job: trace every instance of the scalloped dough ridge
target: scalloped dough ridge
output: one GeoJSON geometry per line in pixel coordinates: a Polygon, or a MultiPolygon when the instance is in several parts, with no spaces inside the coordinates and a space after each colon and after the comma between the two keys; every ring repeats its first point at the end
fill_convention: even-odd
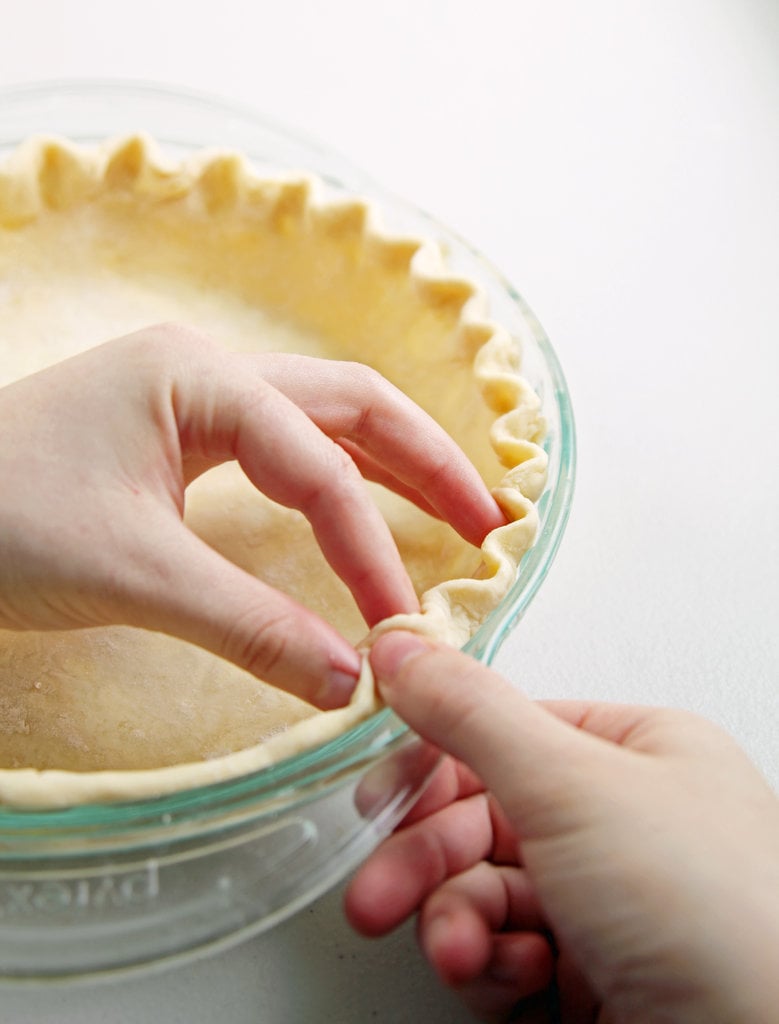
{"type": "MultiPolygon", "coordinates": [[[[428,240],[389,235],[373,205],[360,199],[332,200],[311,176],[261,178],[239,154],[210,151],[182,161],[166,161],[149,138],[135,136],[84,149],[59,138],[31,138],[0,165],[0,385],[117,335],[160,320],[183,319],[241,350],[269,348],[370,363],[431,413],[461,445],[487,481],[511,522],[489,534],[479,552],[405,502],[375,487],[375,497],[389,522],[421,599],[421,614],[386,620],[369,635],[344,587],[325,566],[304,519],[256,494],[233,464],[208,473],[187,491],[187,523],[218,550],[326,617],[352,641],[368,647],[378,633],[399,624],[461,647],[508,592],[537,529],[536,503],[544,487],[547,463],[539,398],[522,376],[518,342],[488,317],[478,284],[451,274],[438,246],[428,240]]],[[[0,636],[0,803],[41,808],[149,797],[244,775],[338,736],[380,707],[367,663],[351,704],[337,711],[320,712],[206,652],[174,639],[124,626],[52,634],[10,633],[0,636]]]]}

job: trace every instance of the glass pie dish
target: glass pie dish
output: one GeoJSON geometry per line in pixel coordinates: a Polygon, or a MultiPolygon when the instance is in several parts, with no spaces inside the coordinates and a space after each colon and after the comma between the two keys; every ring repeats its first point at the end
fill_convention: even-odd
{"type": "MultiPolygon", "coordinates": [[[[242,776],[145,799],[46,809],[0,808],[0,977],[16,981],[84,976],[151,967],[250,936],[289,916],[343,878],[401,818],[422,791],[436,758],[385,708],[329,741],[242,776]]],[[[273,174],[295,169],[314,174],[334,193],[374,200],[394,232],[434,239],[444,249],[450,271],[476,283],[485,294],[491,314],[521,345],[522,373],[538,397],[545,425],[546,483],[537,501],[538,529],[508,591],[464,646],[487,664],[523,614],[548,571],[564,530],[573,491],[574,430],[567,390],[556,357],[535,318],[517,293],[480,254],[435,220],[389,194],[339,156],[243,110],[210,98],[145,85],[113,83],[56,83],[5,90],[0,107],[0,158],[33,134],[56,134],[83,145],[143,130],[178,157],[213,147],[241,151],[260,170],[273,174]]]]}

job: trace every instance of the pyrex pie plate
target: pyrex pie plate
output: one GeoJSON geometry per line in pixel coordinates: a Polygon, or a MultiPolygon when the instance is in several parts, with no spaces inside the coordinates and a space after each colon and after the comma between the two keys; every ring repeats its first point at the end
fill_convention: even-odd
{"type": "MultiPolygon", "coordinates": [[[[383,710],[332,741],[244,777],[148,800],[37,811],[0,808],[0,977],[18,981],[104,974],[165,963],[257,933],[296,911],[343,878],[390,831],[421,792],[436,759],[389,711],[383,710]]],[[[136,83],[65,82],[17,87],[0,92],[0,158],[33,134],[57,134],[82,144],[142,131],[154,137],[170,152],[181,156],[211,146],[238,150],[263,171],[302,170],[318,175],[334,191],[375,200],[393,231],[440,241],[453,271],[477,282],[487,295],[491,314],[521,342],[523,375],[538,394],[547,428],[543,446],[548,458],[547,483],[537,504],[539,525],[536,541],[524,557],[511,590],[466,645],[470,653],[488,664],[511,629],[518,623],[548,571],[563,534],[572,496],[575,444],[568,392],[556,356],[534,316],[512,286],[477,252],[431,217],[385,192],[372,179],[324,147],[298,137],[254,113],[208,97],[136,83]]]]}

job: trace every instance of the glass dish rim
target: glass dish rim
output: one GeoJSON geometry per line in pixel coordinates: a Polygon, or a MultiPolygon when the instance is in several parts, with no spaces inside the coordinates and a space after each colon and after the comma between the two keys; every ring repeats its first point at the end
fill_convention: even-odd
{"type": "MultiPolygon", "coordinates": [[[[576,432],[570,396],[562,367],[550,340],[525,299],[492,262],[453,229],[410,202],[394,194],[330,146],[277,121],[249,105],[185,87],[134,79],[65,78],[12,84],[0,88],[0,103],[51,98],[61,93],[102,95],[114,91],[135,99],[162,97],[226,112],[346,168],[351,181],[366,189],[381,209],[383,201],[426,221],[435,232],[448,238],[475,259],[515,307],[538,349],[553,390],[551,401],[557,411],[559,436],[556,442],[556,458],[539,501],[539,529],[535,541],[521,561],[513,586],[463,649],[488,665],[513,625],[524,614],[549,571],[563,537],[570,513],[576,473],[576,432]]],[[[362,765],[414,733],[386,707],[334,739],[252,773],[215,783],[141,800],[38,810],[0,807],[0,832],[18,830],[22,832],[67,826],[117,828],[148,817],[156,822],[172,814],[203,818],[222,809],[225,798],[261,803],[272,794],[277,800],[293,790],[302,775],[308,783],[343,777],[344,772],[362,765]]],[[[314,170],[327,182],[329,176],[314,170]]]]}

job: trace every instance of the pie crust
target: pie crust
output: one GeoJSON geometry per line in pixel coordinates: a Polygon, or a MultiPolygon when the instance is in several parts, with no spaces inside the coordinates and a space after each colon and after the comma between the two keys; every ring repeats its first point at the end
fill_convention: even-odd
{"type": "MultiPolygon", "coordinates": [[[[233,463],[207,473],[187,490],[186,522],[192,529],[229,558],[324,616],[353,643],[369,644],[376,632],[399,623],[462,647],[506,594],[537,529],[536,502],[545,484],[546,466],[539,398],[521,375],[518,342],[489,318],[479,286],[448,271],[441,248],[433,241],[389,235],[370,202],[333,197],[311,176],[262,177],[238,154],[208,151],[181,161],[167,161],[148,138],[134,136],[87,149],[56,138],[31,138],[0,167],[0,386],[98,343],[159,321],[185,320],[236,350],[282,350],[369,363],[431,413],[467,452],[511,521],[489,535],[479,551],[403,500],[371,484],[421,598],[422,614],[389,620],[369,634],[345,586],[328,570],[302,514],[278,507],[253,489],[233,463]]],[[[330,739],[376,711],[379,706],[367,665],[350,706],[324,713],[188,643],[128,626],[45,633],[0,631],[0,802],[10,806],[47,807],[151,797],[244,775],[330,739]]]]}

